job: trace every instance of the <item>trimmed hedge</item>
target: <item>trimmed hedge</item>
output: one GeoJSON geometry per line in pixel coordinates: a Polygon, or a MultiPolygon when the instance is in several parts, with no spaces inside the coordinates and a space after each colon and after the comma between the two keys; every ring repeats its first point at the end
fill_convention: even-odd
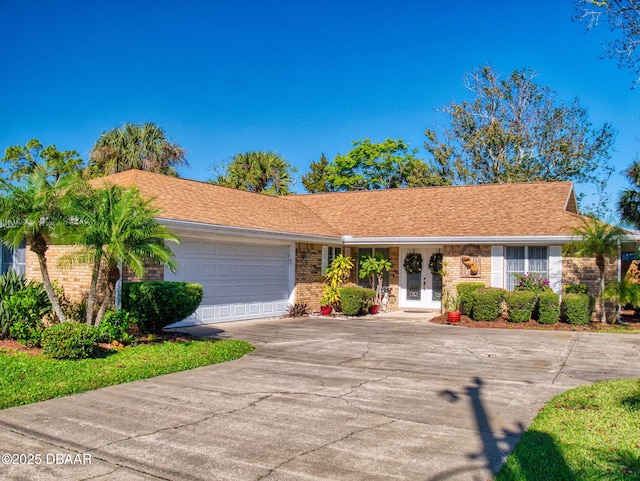
{"type": "Polygon", "coordinates": [[[56,359],[82,359],[95,356],[97,352],[97,345],[101,337],[101,333],[97,327],[75,322],[62,322],[64,323],[54,324],[44,329],[41,339],[41,343],[44,354],[56,359]]]}
{"type": "Polygon", "coordinates": [[[506,291],[500,288],[485,287],[474,291],[472,295],[473,299],[472,319],[479,321],[493,321],[500,317],[502,313],[502,304],[503,296],[506,291]]]}
{"type": "Polygon", "coordinates": [[[560,302],[559,295],[553,292],[543,292],[538,295],[538,304],[537,308],[538,314],[538,322],[544,324],[555,324],[560,319],[560,302]]]}
{"type": "Polygon", "coordinates": [[[564,286],[564,292],[567,294],[588,294],[588,286],[585,284],[569,284],[564,286]]]}
{"type": "Polygon", "coordinates": [[[157,332],[168,325],[182,320],[189,316],[197,309],[203,298],[203,289],[200,284],[183,282],[155,281],[124,283],[123,290],[122,309],[130,312],[137,321],[142,332],[157,332]]]}
{"type": "Polygon", "coordinates": [[[573,325],[585,325],[590,322],[591,318],[593,303],[592,298],[586,294],[570,293],[563,296],[561,308],[561,313],[563,320],[573,325]]]}
{"type": "Polygon", "coordinates": [[[372,289],[368,289],[357,286],[347,286],[340,289],[340,292],[342,311],[345,315],[352,316],[359,315],[363,310],[367,308],[371,301],[375,296],[375,291],[372,289]]]}
{"type": "Polygon", "coordinates": [[[485,284],[481,282],[460,282],[456,287],[460,304],[460,311],[467,315],[471,315],[473,308],[473,292],[481,288],[485,288],[485,284]]]}
{"type": "Polygon", "coordinates": [[[508,320],[512,322],[519,323],[527,322],[531,319],[536,304],[537,298],[536,292],[523,290],[521,291],[505,292],[503,296],[507,306],[508,312],[508,320]]]}

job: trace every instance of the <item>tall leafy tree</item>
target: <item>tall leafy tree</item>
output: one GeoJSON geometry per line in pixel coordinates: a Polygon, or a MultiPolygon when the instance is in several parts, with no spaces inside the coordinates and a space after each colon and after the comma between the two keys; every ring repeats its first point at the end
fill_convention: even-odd
{"type": "Polygon", "coordinates": [[[59,151],[55,145],[50,145],[45,148],[39,140],[35,138],[27,142],[25,146],[11,146],[6,149],[5,154],[2,160],[4,167],[0,167],[0,174],[4,174],[10,181],[19,182],[24,178],[32,174],[38,165],[42,165],[47,171],[49,176],[58,179],[63,176],[80,170],[83,164],[83,160],[79,156],[78,152],[74,150],[64,151],[59,151]]]}
{"type": "Polygon", "coordinates": [[[530,69],[516,70],[504,79],[488,65],[473,71],[465,77],[464,84],[473,96],[472,100],[451,103],[442,110],[450,119],[449,127],[439,134],[433,129],[426,130],[427,140],[424,146],[436,161],[449,164],[455,172],[456,182],[472,184],[567,180],[593,185],[602,193],[613,170],[609,162],[614,133],[609,123],[595,129],[588,120],[587,112],[576,99],[569,103],[559,100],[555,92],[535,82],[536,73],[530,69]]]}
{"type": "Polygon", "coordinates": [[[138,169],[178,177],[176,168],[189,165],[186,159],[186,150],[177,144],[170,141],[164,130],[154,123],[149,123],[135,124],[127,123],[120,128],[113,129],[102,133],[92,149],[87,169],[87,177],[93,178],[116,173],[132,169],[138,169]]]}
{"type": "Polygon", "coordinates": [[[574,0],[579,13],[577,18],[585,22],[588,31],[600,24],[606,25],[616,36],[604,45],[606,57],[617,61],[619,66],[630,69],[636,77],[634,85],[640,83],[640,56],[639,52],[640,42],[640,0],[574,0]]]}
{"type": "Polygon", "coordinates": [[[329,171],[328,173],[329,162],[324,153],[322,153],[319,161],[315,162],[315,161],[310,164],[310,172],[302,176],[302,183],[306,191],[312,193],[336,191],[329,181],[329,171]]]}
{"type": "Polygon", "coordinates": [[[168,265],[170,269],[175,270],[176,266],[172,251],[164,244],[168,241],[177,242],[177,238],[164,226],[158,223],[156,217],[160,211],[151,205],[151,200],[144,200],[136,189],[110,185],[106,185],[95,189],[88,188],[82,197],[76,197],[69,207],[76,224],[75,228],[66,236],[65,240],[85,247],[61,259],[63,265],[71,266],[77,263],[92,265],[92,275],[87,300],[86,323],[99,325],[107,309],[113,305],[116,284],[121,274],[119,265],[129,267],[137,276],[143,276],[148,262],[157,262],[168,265]],[[98,278],[102,269],[107,283],[106,293],[96,315],[98,278]]]}
{"type": "Polygon", "coordinates": [[[600,278],[600,290],[598,294],[598,301],[600,306],[601,318],[601,323],[606,323],[605,298],[603,294],[605,290],[605,279],[606,257],[611,256],[617,256],[619,247],[625,236],[625,232],[621,228],[603,222],[595,218],[585,217],[581,226],[569,229],[574,236],[574,240],[566,244],[563,248],[564,255],[574,255],[578,257],[593,257],[599,272],[600,278]]]}
{"type": "Polygon", "coordinates": [[[216,184],[243,190],[277,196],[289,195],[292,180],[291,175],[297,170],[280,155],[274,152],[252,151],[250,152],[236,154],[226,168],[224,174],[218,176],[216,180],[209,181],[216,184]]]}
{"type": "Polygon", "coordinates": [[[392,188],[417,187],[446,184],[450,182],[442,171],[416,157],[417,149],[411,149],[409,144],[400,139],[387,139],[381,143],[376,143],[368,138],[353,142],[353,148],[345,155],[338,155],[329,163],[325,161],[311,165],[312,171],[305,186],[308,190],[317,192],[326,191],[375,190],[392,188]]]}
{"type": "Polygon", "coordinates": [[[44,287],[56,315],[62,323],[66,319],[50,280],[46,257],[46,253],[51,242],[62,235],[68,228],[68,220],[64,208],[68,201],[66,199],[74,191],[73,187],[78,181],[78,176],[73,174],[61,176],[54,175],[42,164],[30,168],[30,173],[21,175],[21,182],[17,183],[3,181],[4,193],[0,198],[0,237],[5,245],[12,248],[18,248],[25,240],[37,257],[44,287]]]}
{"type": "Polygon", "coordinates": [[[626,175],[632,185],[633,186],[622,191],[618,202],[618,206],[622,220],[631,224],[635,229],[640,230],[640,160],[636,160],[626,171],[626,175]]]}

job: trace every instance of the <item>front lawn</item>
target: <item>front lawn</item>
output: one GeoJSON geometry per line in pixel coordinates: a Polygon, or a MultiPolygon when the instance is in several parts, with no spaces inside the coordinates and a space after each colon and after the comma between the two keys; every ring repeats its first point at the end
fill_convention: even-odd
{"type": "Polygon", "coordinates": [[[552,399],[542,409],[496,476],[494,481],[571,481],[575,480],[594,481],[635,481],[640,480],[640,379],[606,381],[573,389],[552,399]]]}
{"type": "Polygon", "coordinates": [[[82,392],[103,387],[218,363],[239,358],[253,350],[253,346],[243,341],[235,340],[187,340],[183,341],[131,346],[116,350],[105,351],[103,357],[80,360],[54,360],[40,354],[32,355],[28,352],[0,351],[0,409],[21,405],[82,392]]]}

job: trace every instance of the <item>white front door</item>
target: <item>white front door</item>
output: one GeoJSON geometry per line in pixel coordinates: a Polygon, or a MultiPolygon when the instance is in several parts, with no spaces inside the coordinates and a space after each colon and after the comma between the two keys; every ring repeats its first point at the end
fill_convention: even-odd
{"type": "Polygon", "coordinates": [[[442,250],[436,248],[428,247],[422,247],[418,248],[400,248],[400,267],[399,308],[440,309],[441,305],[442,289],[442,277],[436,274],[432,274],[429,268],[430,256],[442,250]],[[412,272],[407,272],[403,265],[408,254],[419,254],[422,258],[422,267],[420,271],[412,272]]]}

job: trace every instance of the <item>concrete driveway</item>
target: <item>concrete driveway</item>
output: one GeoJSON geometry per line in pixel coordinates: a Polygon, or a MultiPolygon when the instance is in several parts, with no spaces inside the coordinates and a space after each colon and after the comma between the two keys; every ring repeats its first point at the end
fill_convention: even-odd
{"type": "Polygon", "coordinates": [[[238,322],[193,330],[205,335],[245,339],[257,345],[255,352],[239,360],[11,409],[0,411],[0,452],[25,455],[1,458],[0,479],[39,480],[338,480],[489,480],[544,402],[568,388],[605,379],[639,377],[640,336],[561,332],[480,330],[430,324],[424,314],[395,314],[354,320],[304,318],[238,322]]]}

